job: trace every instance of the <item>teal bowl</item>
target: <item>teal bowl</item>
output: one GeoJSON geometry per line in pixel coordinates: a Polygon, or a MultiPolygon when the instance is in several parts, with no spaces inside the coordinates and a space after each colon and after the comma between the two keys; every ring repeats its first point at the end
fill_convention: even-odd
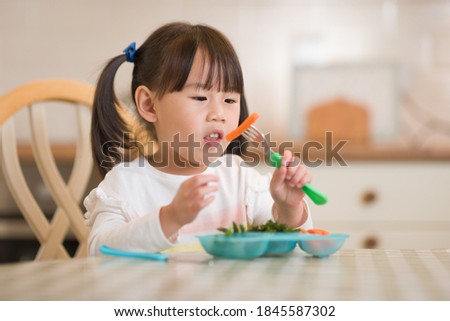
{"type": "Polygon", "coordinates": [[[344,244],[349,235],[343,234],[334,233],[329,235],[311,235],[312,237],[298,241],[299,248],[312,256],[319,257],[326,257],[331,255],[338,251],[344,244]]]}
{"type": "Polygon", "coordinates": [[[273,256],[284,255],[288,254],[294,250],[299,240],[303,238],[302,234],[295,232],[286,232],[270,233],[264,232],[269,241],[269,243],[266,252],[263,254],[266,256],[273,256]]]}
{"type": "Polygon", "coordinates": [[[245,235],[235,235],[231,236],[219,235],[210,235],[198,236],[200,243],[206,252],[214,256],[233,259],[252,259],[261,256],[265,254],[269,245],[268,238],[260,235],[248,235],[246,232],[245,235]]]}
{"type": "Polygon", "coordinates": [[[297,241],[269,241],[269,243],[266,252],[263,254],[269,256],[283,255],[287,254],[293,251],[297,245],[297,241]]]}

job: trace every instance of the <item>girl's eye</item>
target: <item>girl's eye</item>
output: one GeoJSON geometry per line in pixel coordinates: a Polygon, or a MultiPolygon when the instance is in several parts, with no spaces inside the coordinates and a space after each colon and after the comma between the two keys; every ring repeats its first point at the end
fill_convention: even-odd
{"type": "Polygon", "coordinates": [[[202,96],[196,96],[192,97],[194,100],[199,101],[206,101],[207,99],[206,97],[202,96]]]}
{"type": "Polygon", "coordinates": [[[236,100],[229,98],[224,100],[226,101],[225,102],[228,104],[233,104],[237,102],[236,100]]]}

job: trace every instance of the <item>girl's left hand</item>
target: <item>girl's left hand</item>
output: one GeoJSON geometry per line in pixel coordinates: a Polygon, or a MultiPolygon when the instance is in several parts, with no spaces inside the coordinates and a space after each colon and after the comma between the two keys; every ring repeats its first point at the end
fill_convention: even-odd
{"type": "Polygon", "coordinates": [[[281,167],[277,170],[273,174],[270,186],[271,193],[273,198],[276,203],[285,207],[297,207],[302,201],[305,194],[301,188],[304,185],[311,182],[312,177],[308,170],[301,163],[299,158],[293,156],[291,151],[285,151],[283,155],[281,167]]]}

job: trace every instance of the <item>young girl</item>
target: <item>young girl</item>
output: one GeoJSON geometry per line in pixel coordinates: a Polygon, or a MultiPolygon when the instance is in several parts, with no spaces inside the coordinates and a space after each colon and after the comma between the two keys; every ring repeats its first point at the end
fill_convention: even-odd
{"type": "Polygon", "coordinates": [[[218,227],[230,227],[233,221],[242,224],[262,224],[272,218],[291,227],[312,228],[311,220],[301,187],[312,180],[310,174],[288,151],[283,154],[283,165],[270,176],[263,176],[254,168],[245,165],[241,157],[223,152],[229,145],[224,136],[236,128],[248,115],[244,94],[243,76],[237,56],[231,44],[223,34],[209,26],[172,23],[160,27],[136,50],[133,44],[107,64],[100,77],[95,95],[92,123],[92,148],[100,170],[106,175],[101,183],[85,199],[87,225],[92,227],[89,239],[89,253],[95,255],[102,244],[125,250],[159,252],[176,246],[196,243],[196,235],[215,232],[218,227]],[[145,144],[129,143],[143,133],[131,132],[119,109],[114,90],[114,75],[125,60],[134,64],[131,88],[138,116],[148,135],[156,143],[156,148],[142,148],[145,144]],[[127,160],[130,150],[137,146],[140,154],[133,159],[127,160]]]}

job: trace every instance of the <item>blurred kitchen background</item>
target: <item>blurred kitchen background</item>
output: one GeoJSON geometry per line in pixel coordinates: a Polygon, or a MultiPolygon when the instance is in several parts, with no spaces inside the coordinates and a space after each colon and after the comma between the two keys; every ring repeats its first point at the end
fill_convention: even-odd
{"type": "MultiPolygon", "coordinates": [[[[132,40],[140,45],[153,30],[166,22],[185,21],[212,25],[228,36],[239,55],[244,72],[246,93],[250,111],[259,113],[258,127],[270,135],[277,143],[292,142],[293,149],[301,154],[313,174],[313,184],[329,196],[329,204],[321,207],[310,204],[316,227],[351,234],[345,246],[349,248],[437,248],[450,246],[450,161],[450,0],[208,0],[88,0],[71,1],[67,0],[0,0],[0,96],[26,82],[48,78],[68,78],[81,80],[94,85],[101,69],[108,59],[119,54],[132,40]],[[330,159],[330,152],[342,139],[348,142],[338,151],[344,162],[330,159]],[[305,144],[308,140],[320,142],[324,148],[305,144]],[[327,130],[333,132],[333,141],[325,140],[327,130]]],[[[37,246],[0,178],[0,262],[33,258],[37,246]]],[[[54,107],[49,114],[52,140],[56,145],[72,145],[75,129],[68,125],[74,115],[54,107]]],[[[31,178],[36,180],[34,192],[51,214],[54,207],[32,164],[24,164],[31,178]]],[[[122,101],[129,103],[129,86],[132,64],[124,64],[119,70],[117,85],[122,101]]],[[[19,136],[25,145],[30,136],[25,124],[17,129],[19,136]]],[[[69,174],[70,164],[61,159],[61,169],[69,174]]]]}

